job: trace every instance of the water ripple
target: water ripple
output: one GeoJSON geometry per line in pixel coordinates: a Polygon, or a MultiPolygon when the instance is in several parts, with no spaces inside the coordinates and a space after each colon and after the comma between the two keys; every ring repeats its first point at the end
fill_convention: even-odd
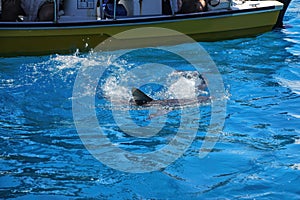
{"type": "MultiPolygon", "coordinates": [[[[128,174],[111,169],[98,161],[86,150],[77,133],[73,122],[72,109],[72,93],[74,81],[80,68],[104,64],[114,64],[112,71],[122,72],[124,64],[128,68],[132,67],[126,58],[117,63],[111,63],[113,55],[90,54],[64,55],[56,55],[37,57],[0,58],[0,194],[1,198],[30,199],[48,198],[53,199],[229,199],[299,199],[300,155],[300,108],[300,69],[300,35],[299,0],[293,1],[285,19],[286,25],[284,29],[272,31],[254,38],[248,38],[209,43],[201,43],[212,57],[221,73],[226,88],[228,101],[226,123],[220,139],[208,156],[202,159],[197,156],[204,139],[210,119],[210,105],[202,105],[200,121],[186,121],[187,127],[199,124],[197,135],[191,146],[182,157],[161,171],[143,174],[128,174]]],[[[141,139],[130,137],[117,127],[110,110],[128,110],[128,107],[113,107],[105,97],[105,92],[117,92],[123,96],[125,91],[113,91],[112,78],[104,91],[98,91],[96,99],[96,110],[101,127],[110,139],[121,148],[136,152],[150,152],[161,148],[171,140],[176,132],[180,113],[175,110],[169,114],[169,118],[162,132],[154,137],[141,139]]],[[[165,65],[175,66],[179,69],[185,69],[186,65],[177,59],[166,59],[166,54],[156,55],[156,61],[162,61],[165,65]]],[[[150,50],[140,55],[136,65],[147,61],[155,52],[150,50]]],[[[189,45],[185,44],[180,50],[194,54],[189,45]]],[[[159,97],[169,97],[162,93],[156,94],[154,90],[148,92],[159,97]]],[[[191,118],[195,112],[192,107],[188,107],[191,118]]],[[[136,113],[141,115],[144,111],[136,109],[136,113]]],[[[85,120],[89,120],[89,116],[82,116],[85,120]]],[[[160,119],[159,113],[153,117],[160,119]]]]}

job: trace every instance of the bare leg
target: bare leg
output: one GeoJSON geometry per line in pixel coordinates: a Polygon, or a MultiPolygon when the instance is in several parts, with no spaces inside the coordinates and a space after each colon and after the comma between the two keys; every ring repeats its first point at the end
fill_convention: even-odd
{"type": "Polygon", "coordinates": [[[40,8],[38,12],[38,21],[53,21],[54,19],[54,4],[52,3],[47,2],[43,4],[40,8]]]}
{"type": "Polygon", "coordinates": [[[190,13],[206,11],[206,4],[205,0],[182,0],[181,13],[190,13]]]}

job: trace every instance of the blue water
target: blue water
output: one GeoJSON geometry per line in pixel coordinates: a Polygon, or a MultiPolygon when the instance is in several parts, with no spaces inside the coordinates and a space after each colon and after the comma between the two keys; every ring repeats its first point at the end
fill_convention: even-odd
{"type": "MultiPolygon", "coordinates": [[[[300,193],[300,60],[300,0],[294,0],[289,7],[285,20],[285,28],[267,33],[257,37],[210,43],[201,43],[217,65],[223,79],[227,101],[225,125],[218,141],[212,151],[203,159],[198,158],[198,150],[203,141],[210,117],[210,105],[201,105],[201,121],[196,137],[183,156],[165,168],[158,171],[143,173],[127,173],[109,167],[95,159],[82,143],[74,125],[72,110],[72,95],[75,78],[80,68],[102,62],[107,58],[100,54],[55,55],[40,57],[28,57],[0,58],[0,197],[7,199],[169,199],[300,199],[300,193]]],[[[126,109],[128,108],[113,108],[105,98],[105,91],[98,90],[96,100],[96,109],[99,123],[103,126],[107,135],[122,148],[134,152],[147,152],[156,150],[167,144],[177,131],[180,112],[175,110],[169,112],[167,124],[159,135],[152,138],[136,139],[127,136],[114,124],[110,110],[126,109]]],[[[175,65],[184,70],[186,63],[180,63],[175,56],[156,55],[156,59],[167,65],[175,65]]],[[[144,115],[148,112],[136,109],[130,114],[144,126],[148,126],[144,115]]],[[[138,56],[137,64],[146,62],[153,52],[149,51],[138,56]]],[[[193,119],[195,108],[189,107],[190,118],[193,119]]],[[[189,51],[189,44],[181,45],[182,51],[189,51]]],[[[111,85],[104,85],[107,91],[112,91],[111,85]]],[[[162,86],[152,85],[157,90],[163,90],[162,86]]],[[[164,114],[159,114],[152,119],[160,119],[164,114]]],[[[185,126],[193,126],[193,122],[188,121],[185,126]]],[[[155,90],[147,92],[155,96],[155,90]]],[[[124,58],[124,63],[129,62],[124,58]]]]}

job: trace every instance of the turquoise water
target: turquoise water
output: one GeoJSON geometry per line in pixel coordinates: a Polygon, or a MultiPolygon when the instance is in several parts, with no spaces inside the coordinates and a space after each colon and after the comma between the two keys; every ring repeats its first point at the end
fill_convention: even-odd
{"type": "MultiPolygon", "coordinates": [[[[220,137],[212,151],[203,159],[198,158],[198,150],[203,141],[210,117],[210,105],[201,106],[201,121],[196,137],[183,156],[167,167],[159,171],[139,174],[122,172],[106,166],[93,157],[86,149],[79,137],[74,124],[72,110],[72,93],[75,79],[81,67],[102,63],[108,59],[101,54],[85,55],[56,55],[37,57],[0,58],[0,186],[0,197],[22,199],[235,199],[300,199],[300,193],[300,150],[300,11],[300,0],[294,0],[289,7],[285,20],[286,27],[280,30],[276,30],[257,37],[201,44],[212,57],[222,76],[227,100],[226,121],[220,137]]],[[[160,134],[154,138],[137,140],[126,136],[112,121],[110,110],[120,108],[112,108],[105,98],[105,91],[112,92],[112,84],[105,84],[105,90],[97,92],[96,109],[99,122],[113,141],[124,149],[139,152],[149,152],[163,147],[177,131],[180,112],[175,110],[168,114],[169,121],[160,134]]],[[[181,70],[187,69],[186,63],[180,63],[177,57],[162,55],[155,56],[157,60],[167,65],[175,65],[181,70]]],[[[154,52],[150,51],[137,55],[136,65],[145,62],[154,52]]],[[[137,111],[130,114],[134,117],[143,118],[145,111],[137,111]]],[[[190,44],[180,45],[183,51],[190,51],[190,44]]],[[[195,108],[190,107],[190,119],[193,119],[195,108]]],[[[148,93],[162,90],[159,86],[154,86],[155,90],[148,93]]],[[[185,126],[193,126],[192,122],[188,121],[185,126]]],[[[160,119],[161,113],[152,120],[160,119]]],[[[113,91],[118,93],[127,96],[121,91],[113,91]]],[[[123,58],[125,64],[130,61],[123,58]]]]}

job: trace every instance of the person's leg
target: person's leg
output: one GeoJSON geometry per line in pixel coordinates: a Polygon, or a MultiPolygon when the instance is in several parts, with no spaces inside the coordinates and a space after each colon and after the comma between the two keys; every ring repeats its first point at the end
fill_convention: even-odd
{"type": "Polygon", "coordinates": [[[206,1],[204,0],[197,0],[196,3],[197,8],[196,9],[197,12],[202,12],[207,10],[207,8],[206,1]]]}
{"type": "Polygon", "coordinates": [[[206,4],[205,0],[183,0],[182,3],[181,9],[181,13],[190,13],[206,11],[206,4]]]}
{"type": "Polygon", "coordinates": [[[40,8],[38,12],[38,16],[37,20],[40,21],[53,21],[54,19],[54,3],[50,2],[47,2],[43,4],[40,8]]]}
{"type": "Polygon", "coordinates": [[[171,15],[172,13],[171,5],[170,4],[170,0],[162,0],[162,14],[165,15],[171,15]]]}
{"type": "Polygon", "coordinates": [[[2,12],[1,21],[16,21],[18,17],[18,15],[23,15],[24,13],[23,9],[22,11],[20,0],[1,0],[2,2],[2,12]]]}

